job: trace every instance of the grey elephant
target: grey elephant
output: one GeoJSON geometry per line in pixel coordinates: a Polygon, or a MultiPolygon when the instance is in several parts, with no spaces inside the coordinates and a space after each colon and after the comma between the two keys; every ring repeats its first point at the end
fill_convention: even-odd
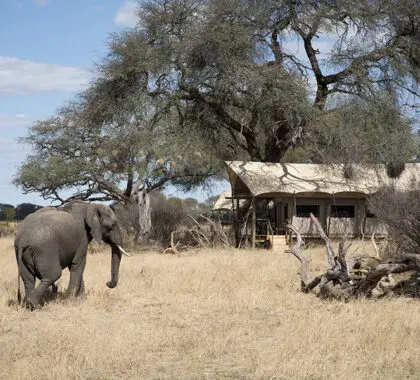
{"type": "Polygon", "coordinates": [[[111,270],[111,281],[106,283],[109,288],[117,287],[119,272],[119,268],[122,254],[129,256],[122,248],[123,243],[122,234],[115,215],[111,208],[105,205],[74,201],[60,209],[49,207],[41,209],[25,218],[18,231],[14,243],[18,269],[18,302],[21,303],[20,278],[23,280],[25,289],[25,303],[30,309],[39,308],[41,300],[48,287],[52,286],[54,291],[54,284],[61,276],[63,269],[67,267],[70,272],[70,277],[67,292],[72,296],[78,296],[84,293],[84,285],[83,274],[86,262],[88,244],[94,239],[99,242],[104,242],[111,246],[112,251],[111,270]],[[40,283],[35,287],[35,278],[40,279],[40,283]]]}

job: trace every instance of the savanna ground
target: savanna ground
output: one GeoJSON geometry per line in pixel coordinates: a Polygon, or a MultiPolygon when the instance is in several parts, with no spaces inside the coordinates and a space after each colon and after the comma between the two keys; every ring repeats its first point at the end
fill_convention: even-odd
{"type": "MultiPolygon", "coordinates": [[[[15,300],[17,277],[12,238],[2,238],[0,242],[0,379],[300,379],[418,379],[420,375],[420,301],[401,298],[375,301],[363,300],[346,303],[322,301],[313,296],[299,293],[298,261],[288,253],[259,250],[255,252],[244,250],[211,250],[177,256],[152,253],[139,253],[130,258],[123,258],[120,273],[120,283],[116,289],[109,289],[104,285],[110,276],[110,253],[105,251],[89,255],[85,275],[87,298],[74,301],[62,299],[48,303],[43,309],[32,312],[17,308],[15,300]]],[[[326,262],[324,249],[316,248],[304,252],[311,258],[314,272],[324,269],[326,262]]],[[[58,285],[61,293],[67,285],[68,274],[66,270],[58,285]]]]}

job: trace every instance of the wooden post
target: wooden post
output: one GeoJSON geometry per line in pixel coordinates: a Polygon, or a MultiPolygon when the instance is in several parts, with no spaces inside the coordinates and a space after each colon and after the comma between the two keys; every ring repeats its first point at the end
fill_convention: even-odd
{"type": "Polygon", "coordinates": [[[326,210],[325,215],[326,213],[325,223],[326,235],[329,236],[330,234],[331,215],[331,199],[327,199],[325,203],[326,210]]]}
{"type": "MultiPolygon", "coordinates": [[[[239,247],[240,243],[240,232],[239,211],[239,199],[236,199],[236,203],[235,222],[235,242],[236,248],[241,248],[239,247]]],[[[232,201],[233,203],[233,198],[232,201]]]]}
{"type": "Polygon", "coordinates": [[[253,251],[255,249],[256,237],[256,205],[255,198],[253,198],[252,203],[252,247],[253,251]]]}

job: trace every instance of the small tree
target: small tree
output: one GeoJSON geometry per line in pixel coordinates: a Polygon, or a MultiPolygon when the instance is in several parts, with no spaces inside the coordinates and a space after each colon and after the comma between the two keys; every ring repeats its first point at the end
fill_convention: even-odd
{"type": "Polygon", "coordinates": [[[180,228],[187,214],[182,199],[174,197],[166,199],[161,193],[159,196],[152,197],[152,230],[151,235],[154,240],[158,241],[161,245],[165,246],[169,245],[171,233],[180,228]]]}
{"type": "Polygon", "coordinates": [[[0,216],[0,220],[5,221],[12,221],[16,220],[16,214],[14,206],[10,205],[1,205],[0,210],[1,208],[0,216]]]}
{"type": "Polygon", "coordinates": [[[389,227],[389,231],[398,244],[404,252],[420,254],[420,183],[413,181],[405,191],[399,191],[392,187],[385,187],[372,197],[369,203],[369,207],[372,212],[389,227]]]}
{"type": "Polygon", "coordinates": [[[33,213],[43,207],[44,206],[37,205],[30,203],[23,203],[18,205],[17,205],[15,210],[16,214],[16,219],[18,220],[22,220],[27,216],[33,213]]]}

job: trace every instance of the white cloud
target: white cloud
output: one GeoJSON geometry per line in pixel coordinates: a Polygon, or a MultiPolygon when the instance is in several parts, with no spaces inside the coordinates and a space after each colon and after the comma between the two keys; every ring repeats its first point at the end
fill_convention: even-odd
{"type": "Polygon", "coordinates": [[[49,0],[34,0],[37,6],[41,7],[45,7],[49,2],[49,0]]]}
{"type": "Polygon", "coordinates": [[[22,114],[13,115],[5,114],[0,114],[0,130],[11,130],[22,127],[27,127],[31,125],[35,120],[35,118],[33,117],[22,114]]]}
{"type": "Polygon", "coordinates": [[[136,13],[137,7],[137,3],[132,1],[126,1],[123,5],[118,11],[114,19],[114,21],[117,25],[129,27],[133,27],[136,25],[137,19],[136,13]]]}
{"type": "Polygon", "coordinates": [[[53,91],[75,91],[80,90],[82,86],[87,84],[91,75],[88,71],[82,68],[69,66],[62,66],[19,59],[14,57],[10,57],[0,56],[0,93],[17,94],[22,94],[53,91]]]}

